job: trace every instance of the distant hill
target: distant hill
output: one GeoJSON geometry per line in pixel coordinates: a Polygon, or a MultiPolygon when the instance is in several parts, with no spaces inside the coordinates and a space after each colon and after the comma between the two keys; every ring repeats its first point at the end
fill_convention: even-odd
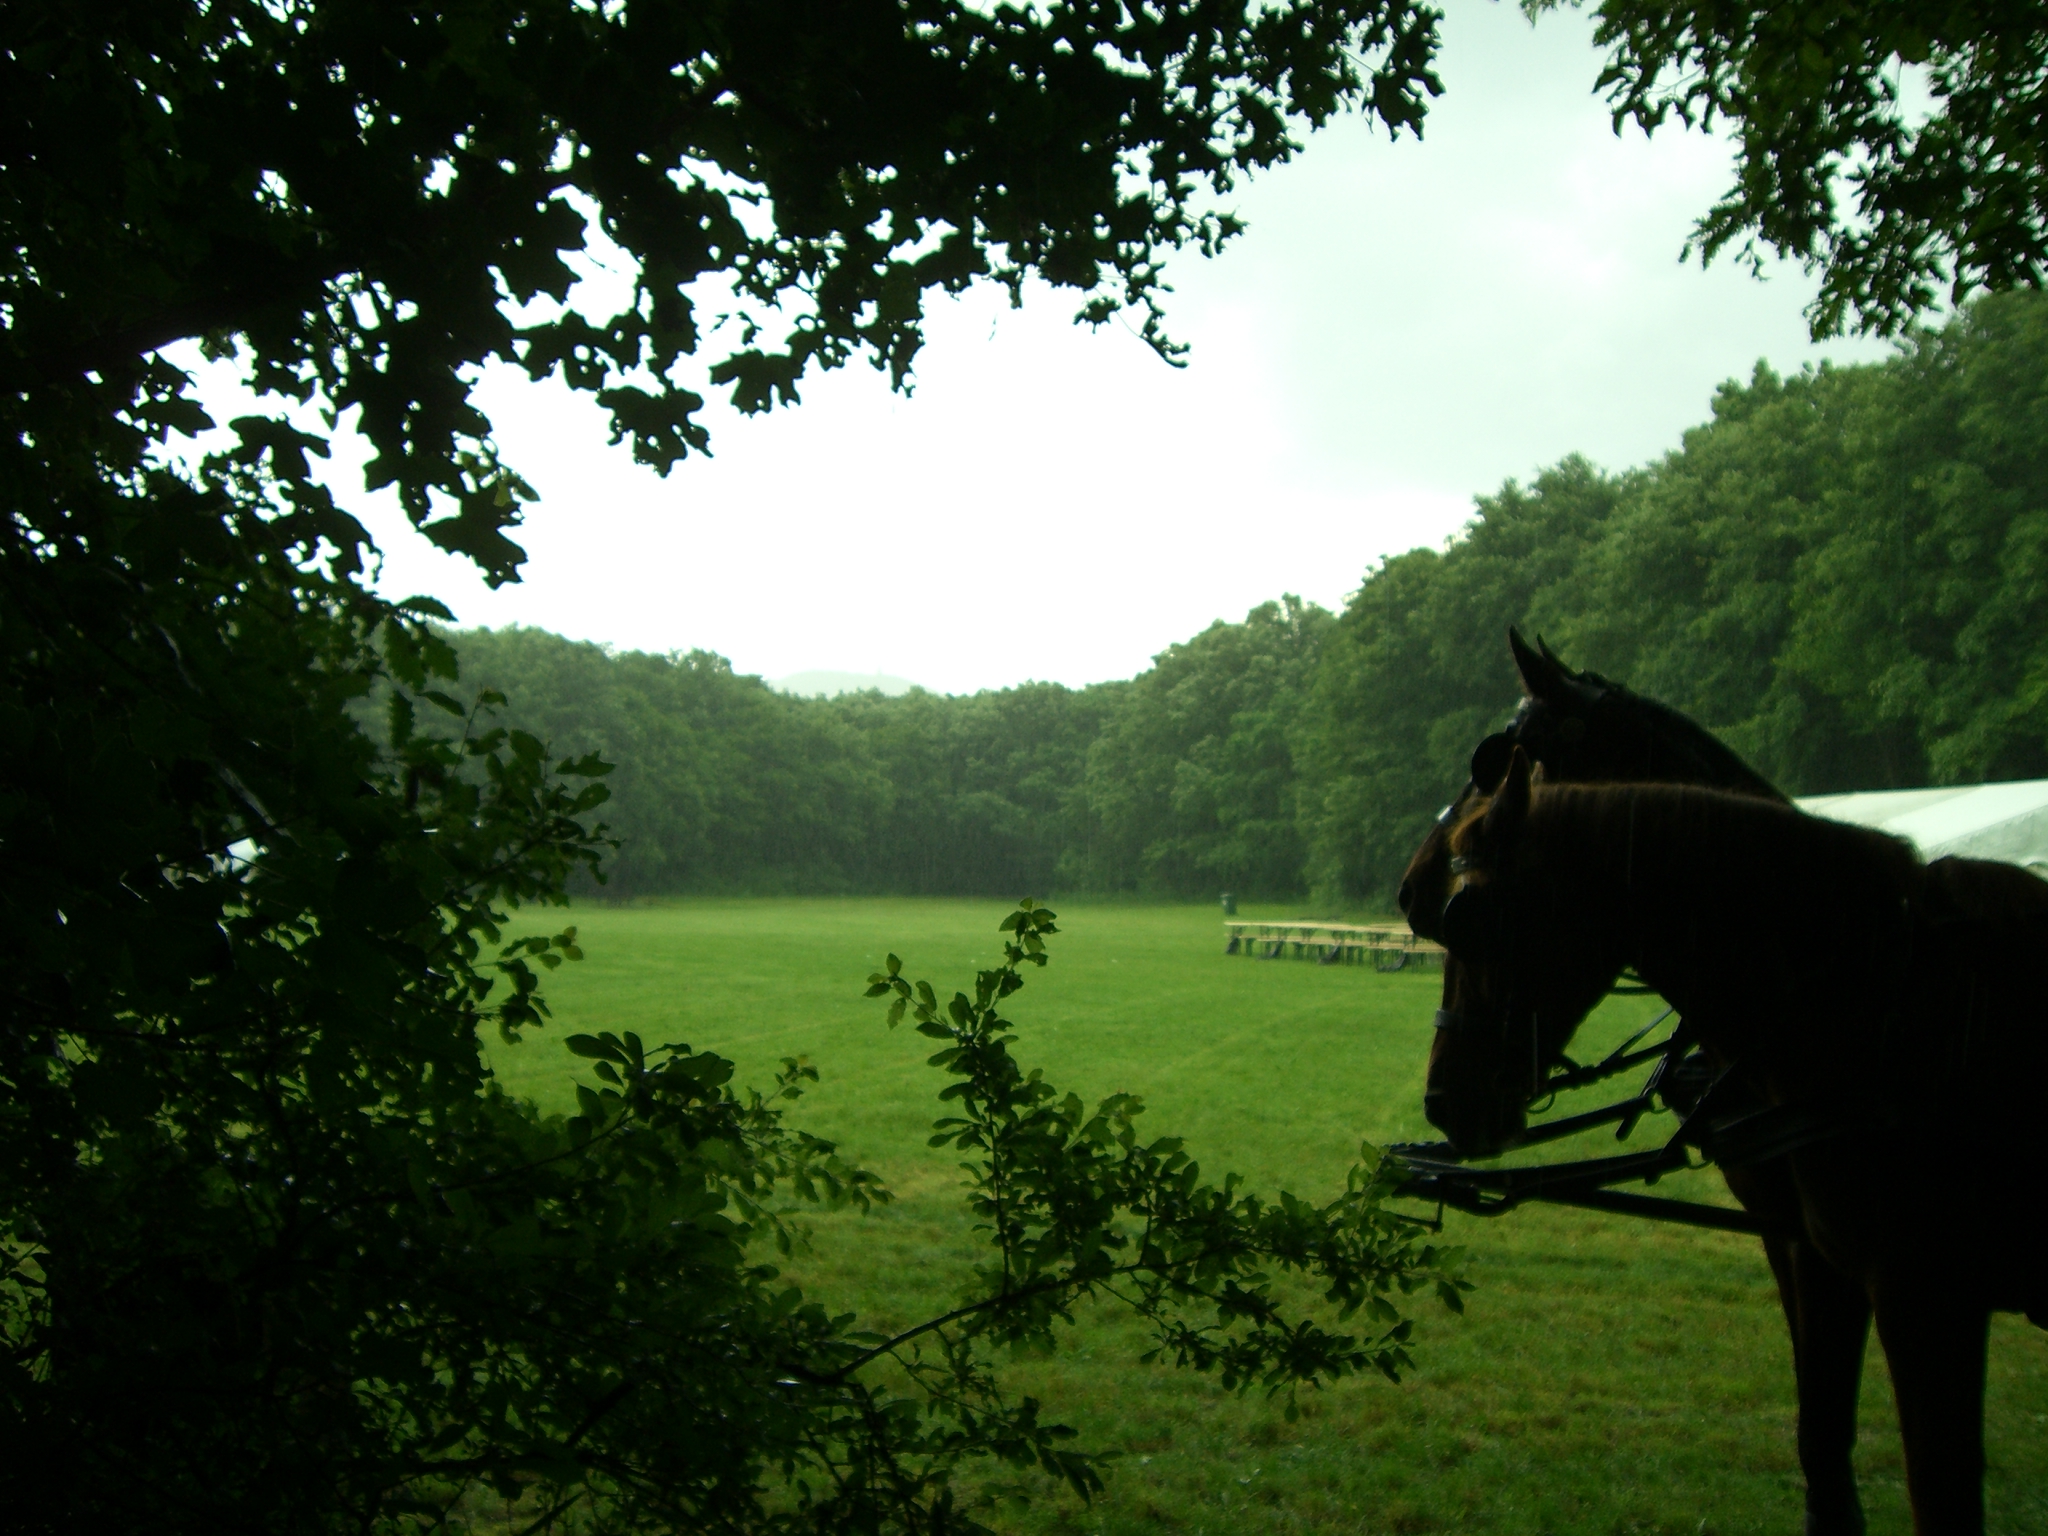
{"type": "Polygon", "coordinates": [[[908,680],[885,674],[862,674],[825,670],[808,671],[769,681],[769,686],[785,694],[806,697],[834,697],[846,693],[874,690],[891,697],[904,695],[918,685],[908,680]]]}

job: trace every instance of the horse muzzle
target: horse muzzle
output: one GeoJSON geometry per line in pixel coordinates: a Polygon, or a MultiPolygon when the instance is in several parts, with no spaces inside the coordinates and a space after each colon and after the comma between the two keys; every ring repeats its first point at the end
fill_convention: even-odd
{"type": "Polygon", "coordinates": [[[1425,1118],[1441,1132],[1462,1157],[1487,1157],[1495,1155],[1519,1138],[1526,1127],[1526,1118],[1519,1108],[1504,1101],[1490,1101],[1487,1095],[1463,1094],[1431,1087],[1423,1095],[1425,1118]]]}

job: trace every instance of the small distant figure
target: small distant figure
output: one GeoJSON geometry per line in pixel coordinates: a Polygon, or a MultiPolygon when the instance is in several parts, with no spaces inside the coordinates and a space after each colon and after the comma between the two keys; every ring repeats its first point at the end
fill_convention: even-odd
{"type": "Polygon", "coordinates": [[[1223,915],[1227,917],[1233,917],[1237,915],[1237,906],[1235,897],[1233,893],[1227,891],[1221,894],[1221,904],[1223,915]]]}

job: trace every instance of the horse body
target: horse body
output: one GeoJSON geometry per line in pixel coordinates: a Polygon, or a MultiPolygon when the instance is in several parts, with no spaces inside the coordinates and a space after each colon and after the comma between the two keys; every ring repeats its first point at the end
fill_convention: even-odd
{"type": "Polygon", "coordinates": [[[1504,1039],[1526,1024],[1532,1038],[1506,1052],[1553,1057],[1624,966],[1677,1006],[1705,1045],[1740,1071],[1770,1103],[1800,1111],[1814,1132],[1788,1159],[1802,1227],[1813,1249],[1868,1294],[1893,1374],[1917,1530],[1924,1536],[1981,1532],[1984,1349],[1990,1310],[2018,1310],[2048,1319],[2048,1210],[2034,1120],[2048,1072],[2048,884],[2011,866],[1951,858],[1924,865],[1899,841],[1749,798],[1674,786],[1531,786],[1528,761],[1516,755],[1504,783],[1447,834],[1457,876],[1443,917],[1475,1008],[1500,1021],[1504,1039]],[[1938,1153],[1916,1138],[1931,1129],[1941,1137],[1938,1153]]]}
{"type": "MultiPolygon", "coordinates": [[[[1442,941],[1438,920],[1447,898],[1449,833],[1472,802],[1499,782],[1516,747],[1556,782],[1648,781],[1707,785],[1783,805],[1785,797],[1718,740],[1682,714],[1597,675],[1569,670],[1547,648],[1531,649],[1512,628],[1508,639],[1525,695],[1508,729],[1482,742],[1473,754],[1471,780],[1432,830],[1404,873],[1399,902],[1417,934],[1442,941]]],[[[1792,1345],[1799,1408],[1797,1445],[1806,1482],[1807,1536],[1859,1536],[1864,1527],[1852,1462],[1858,1390],[1870,1322],[1870,1306],[1862,1286],[1829,1264],[1802,1236],[1803,1211],[1789,1163],[1781,1159],[1721,1170],[1732,1193],[1768,1230],[1762,1243],[1778,1289],[1792,1345]]],[[[1425,1114],[1464,1151],[1496,1150],[1525,1128],[1527,1107],[1542,1089],[1526,1055],[1513,1064],[1452,1049],[1453,1031],[1438,1029],[1432,1046],[1425,1114]]],[[[1465,1015],[1464,969],[1453,954],[1445,961],[1441,1020],[1465,1015]]]]}

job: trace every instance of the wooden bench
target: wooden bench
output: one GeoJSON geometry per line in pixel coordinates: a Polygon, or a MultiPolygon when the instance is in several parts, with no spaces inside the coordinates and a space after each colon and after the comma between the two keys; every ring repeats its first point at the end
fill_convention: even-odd
{"type": "Polygon", "coordinates": [[[1443,948],[1418,937],[1403,924],[1355,925],[1309,920],[1266,922],[1227,919],[1225,953],[1265,959],[1312,958],[1322,964],[1371,963],[1379,971],[1397,971],[1413,965],[1441,965],[1443,948]]]}

